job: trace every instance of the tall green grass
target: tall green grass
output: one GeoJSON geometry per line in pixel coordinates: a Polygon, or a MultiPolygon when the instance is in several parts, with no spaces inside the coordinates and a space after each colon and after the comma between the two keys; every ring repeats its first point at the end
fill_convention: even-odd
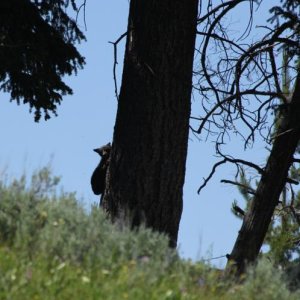
{"type": "Polygon", "coordinates": [[[225,279],[220,272],[208,265],[200,262],[196,263],[180,259],[176,252],[169,249],[167,240],[164,236],[143,228],[132,232],[124,225],[115,226],[109,223],[97,207],[92,207],[88,213],[77,200],[74,193],[57,192],[59,178],[53,177],[47,167],[35,172],[29,182],[25,176],[10,183],[0,182],[0,299],[114,299],[281,299],[300,299],[300,294],[288,290],[279,270],[275,270],[269,262],[260,262],[256,268],[251,269],[242,284],[236,284],[225,279]]]}

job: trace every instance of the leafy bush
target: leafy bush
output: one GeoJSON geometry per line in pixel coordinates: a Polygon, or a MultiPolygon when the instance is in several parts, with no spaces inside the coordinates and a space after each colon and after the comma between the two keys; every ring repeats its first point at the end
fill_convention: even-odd
{"type": "Polygon", "coordinates": [[[265,259],[261,259],[255,267],[249,268],[248,273],[245,280],[241,286],[236,286],[234,290],[236,295],[240,295],[235,299],[240,299],[273,300],[280,300],[287,299],[285,300],[299,299],[300,293],[291,293],[288,288],[287,285],[283,279],[283,274],[280,270],[276,269],[272,266],[271,262],[265,259]]]}

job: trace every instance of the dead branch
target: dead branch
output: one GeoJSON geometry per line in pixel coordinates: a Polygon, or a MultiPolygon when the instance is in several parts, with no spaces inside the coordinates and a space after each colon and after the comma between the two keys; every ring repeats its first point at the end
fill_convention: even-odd
{"type": "Polygon", "coordinates": [[[115,90],[115,95],[116,97],[118,101],[119,99],[118,87],[117,82],[116,69],[118,64],[117,55],[117,46],[120,41],[126,36],[127,36],[127,32],[125,32],[114,42],[108,42],[111,43],[113,45],[114,49],[114,60],[113,71],[113,75],[115,90]]]}
{"type": "Polygon", "coordinates": [[[76,22],[77,24],[78,17],[81,9],[83,8],[83,15],[85,30],[87,31],[86,15],[86,1],[88,0],[84,0],[84,1],[79,7],[77,10],[76,17],[76,22]]]}
{"type": "Polygon", "coordinates": [[[197,191],[198,194],[200,194],[201,190],[205,187],[214,174],[218,166],[222,165],[222,164],[226,163],[226,159],[225,159],[221,161],[220,161],[215,164],[214,165],[211,171],[211,172],[207,178],[204,178],[204,182],[203,183],[199,188],[197,191]]]}
{"type": "Polygon", "coordinates": [[[228,180],[226,180],[224,179],[219,182],[224,183],[235,185],[241,187],[243,189],[249,194],[255,195],[255,190],[250,187],[243,184],[239,182],[228,180]]]}
{"type": "Polygon", "coordinates": [[[228,162],[232,163],[236,165],[238,169],[240,168],[240,164],[246,165],[247,166],[253,168],[261,175],[263,174],[264,170],[257,165],[251,162],[241,159],[236,159],[228,157],[222,154],[222,156],[224,159],[214,164],[214,165],[208,177],[206,178],[204,178],[204,182],[203,183],[199,188],[197,192],[199,195],[201,191],[206,185],[213,176],[219,166],[228,162]]]}
{"type": "Polygon", "coordinates": [[[194,71],[194,75],[199,78],[198,83],[193,85],[194,89],[198,91],[202,97],[202,106],[204,113],[199,120],[198,130],[192,129],[196,133],[201,134],[204,129],[213,136],[217,131],[221,133],[216,136],[222,140],[233,129],[237,134],[236,122],[243,122],[249,134],[240,133],[245,141],[245,147],[254,142],[257,131],[265,140],[269,140],[269,134],[268,115],[274,111],[269,109],[278,104],[279,99],[286,103],[286,98],[281,89],[278,76],[279,71],[277,53],[283,46],[294,49],[299,47],[299,41],[293,30],[297,20],[292,15],[274,28],[266,26],[260,26],[265,32],[263,37],[255,42],[241,43],[248,35],[252,25],[254,8],[253,4],[257,1],[247,0],[226,1],[214,7],[212,1],[208,1],[207,14],[198,18],[198,25],[197,34],[204,38],[196,51],[200,63],[199,71],[194,71]],[[228,35],[229,30],[223,24],[224,17],[237,5],[243,2],[250,2],[250,12],[249,22],[243,34],[237,39],[228,35]],[[215,49],[216,59],[210,60],[212,49],[215,49]]]}

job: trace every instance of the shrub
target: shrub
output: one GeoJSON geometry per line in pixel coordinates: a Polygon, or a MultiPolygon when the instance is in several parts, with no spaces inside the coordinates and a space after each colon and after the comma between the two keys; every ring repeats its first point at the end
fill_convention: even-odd
{"type": "Polygon", "coordinates": [[[251,268],[243,283],[239,284],[225,280],[221,271],[201,262],[195,263],[180,259],[176,252],[169,249],[166,237],[145,228],[132,231],[125,226],[115,226],[106,220],[102,212],[97,207],[93,207],[88,211],[77,201],[75,193],[66,193],[62,190],[58,193],[59,178],[52,176],[49,168],[45,168],[35,172],[29,182],[25,175],[9,184],[0,181],[0,299],[113,299],[263,299],[300,299],[299,293],[289,291],[279,271],[273,268],[269,262],[260,262],[255,268],[251,268]]]}

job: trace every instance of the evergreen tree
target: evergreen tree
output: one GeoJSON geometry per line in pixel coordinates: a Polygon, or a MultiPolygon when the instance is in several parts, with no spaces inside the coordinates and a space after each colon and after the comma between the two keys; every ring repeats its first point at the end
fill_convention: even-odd
{"type": "Polygon", "coordinates": [[[65,11],[70,7],[75,13],[79,11],[74,0],[10,0],[8,1],[0,1],[0,91],[9,92],[11,100],[15,100],[19,104],[22,102],[30,106],[30,111],[34,110],[35,116],[35,121],[39,121],[43,112],[45,120],[50,119],[50,113],[56,114],[57,106],[61,103],[63,95],[72,94],[72,89],[61,79],[65,75],[71,75],[84,66],[84,59],[74,45],[85,39],[84,35],[78,27],[75,20],[70,17],[65,11]]]}

